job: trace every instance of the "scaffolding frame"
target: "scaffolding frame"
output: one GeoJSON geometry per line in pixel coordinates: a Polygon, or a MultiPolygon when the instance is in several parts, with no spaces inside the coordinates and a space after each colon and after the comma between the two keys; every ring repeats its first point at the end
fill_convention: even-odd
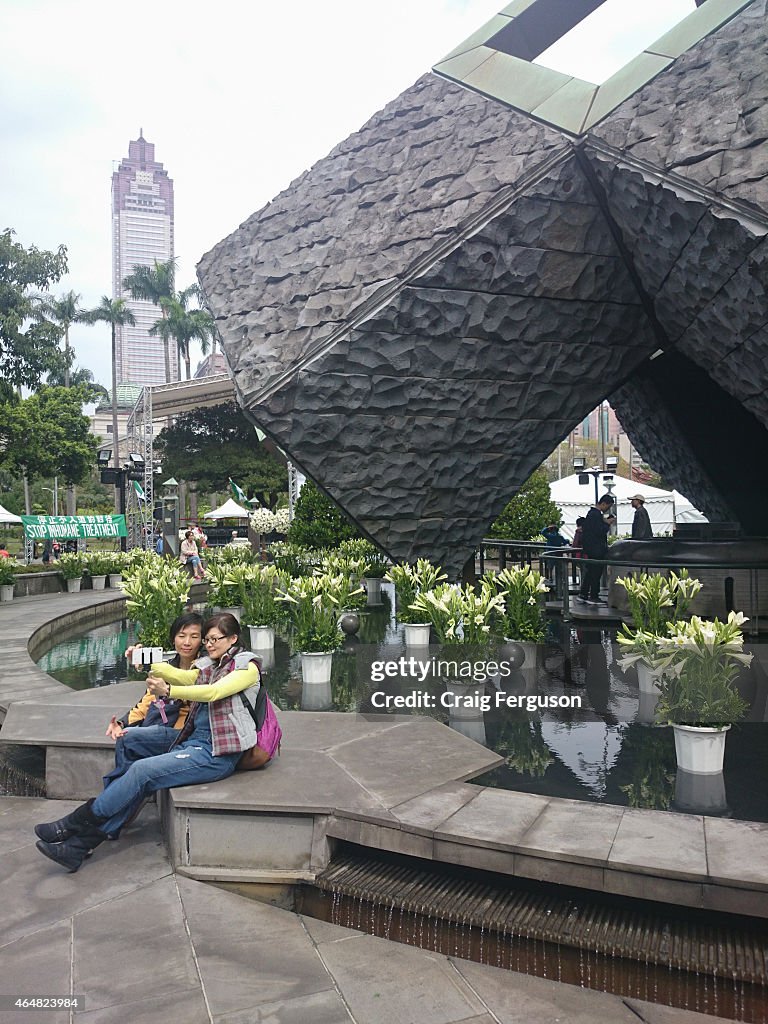
{"type": "Polygon", "coordinates": [[[142,485],[144,498],[140,500],[132,481],[126,481],[126,518],[129,550],[139,546],[144,549],[153,547],[154,473],[153,443],[154,435],[152,416],[152,387],[144,386],[128,418],[127,429],[128,449],[130,453],[139,454],[144,461],[143,478],[142,485]]]}

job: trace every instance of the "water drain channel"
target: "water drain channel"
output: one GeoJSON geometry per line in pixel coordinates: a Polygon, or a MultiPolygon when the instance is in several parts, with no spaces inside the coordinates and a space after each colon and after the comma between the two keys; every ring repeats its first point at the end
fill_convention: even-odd
{"type": "Polygon", "coordinates": [[[497,878],[490,882],[477,875],[444,871],[424,862],[372,860],[368,853],[343,852],[300,898],[300,911],[330,922],[440,953],[615,994],[759,1024],[768,1022],[768,932],[763,923],[740,918],[715,924],[667,916],[656,904],[616,905],[591,901],[589,894],[567,894],[551,885],[545,889],[516,888],[497,878]]]}

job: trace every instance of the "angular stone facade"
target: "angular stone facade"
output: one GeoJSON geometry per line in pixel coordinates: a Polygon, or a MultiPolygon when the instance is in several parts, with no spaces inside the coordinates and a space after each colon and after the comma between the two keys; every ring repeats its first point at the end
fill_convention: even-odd
{"type": "Polygon", "coordinates": [[[764,107],[768,76],[765,0],[759,0],[681,57],[583,137],[574,137],[435,76],[425,76],[203,258],[198,273],[220,331],[239,399],[249,415],[395,559],[427,555],[457,573],[507,499],[588,410],[609,395],[638,448],[713,518],[735,518],[750,532],[767,532],[748,466],[768,450],[768,305],[765,301],[768,149],[764,107]]]}

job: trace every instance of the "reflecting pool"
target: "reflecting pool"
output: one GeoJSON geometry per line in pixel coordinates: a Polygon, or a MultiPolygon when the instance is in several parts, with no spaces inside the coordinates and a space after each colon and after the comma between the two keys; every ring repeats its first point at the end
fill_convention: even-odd
{"type": "MultiPolygon", "coordinates": [[[[331,684],[303,684],[298,657],[279,636],[273,652],[261,652],[266,686],[278,707],[290,710],[429,715],[503,756],[504,764],[473,781],[482,785],[594,802],[768,821],[768,788],[761,783],[768,775],[768,680],[759,657],[767,647],[754,647],[757,657],[739,685],[751,708],[747,721],[732,728],[727,743],[723,776],[691,776],[677,771],[672,730],[653,725],[653,701],[639,692],[634,670],[620,670],[612,629],[578,627],[552,619],[535,669],[512,667],[505,676],[488,671],[482,679],[450,677],[432,671],[440,658],[439,648],[406,649],[402,629],[394,621],[390,595],[385,586],[382,606],[362,611],[360,629],[334,657],[331,684]],[[581,707],[537,707],[546,698],[559,702],[572,697],[580,698],[581,707]],[[509,707],[510,695],[522,706],[509,707]],[[386,664],[396,668],[387,675],[386,664]]],[[[61,639],[38,663],[44,671],[76,690],[142,678],[138,670],[128,667],[123,654],[134,638],[132,623],[123,620],[61,639]]]]}

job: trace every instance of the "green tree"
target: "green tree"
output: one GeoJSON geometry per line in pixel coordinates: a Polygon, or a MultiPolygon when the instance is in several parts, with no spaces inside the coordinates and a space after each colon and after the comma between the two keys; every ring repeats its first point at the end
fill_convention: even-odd
{"type": "Polygon", "coordinates": [[[281,494],[287,493],[287,471],[285,465],[270,452],[266,443],[259,443],[255,429],[233,402],[210,408],[203,408],[178,416],[172,426],[162,429],[155,443],[155,451],[162,461],[164,475],[195,482],[197,491],[206,492],[229,490],[228,479],[232,478],[250,495],[255,495],[264,506],[275,507],[281,494]]]}
{"type": "Polygon", "coordinates": [[[120,463],[119,454],[119,441],[117,407],[116,326],[135,325],[135,318],[123,299],[112,300],[107,296],[103,296],[99,306],[92,310],[82,313],[80,318],[83,322],[91,324],[102,322],[110,324],[111,330],[112,378],[112,393],[111,397],[113,437],[113,465],[117,469],[120,463]]]}
{"type": "Polygon", "coordinates": [[[7,469],[25,472],[30,478],[59,476],[68,484],[76,484],[87,478],[94,462],[98,441],[90,432],[90,421],[82,412],[82,405],[87,399],[87,392],[81,387],[43,387],[26,399],[12,398],[0,407],[0,416],[6,426],[9,443],[5,453],[5,465],[7,469]]]}
{"type": "Polygon", "coordinates": [[[191,379],[191,358],[190,343],[195,340],[199,341],[203,355],[208,353],[209,339],[215,338],[215,327],[213,318],[207,311],[199,308],[189,309],[188,302],[191,297],[199,298],[200,292],[195,284],[169,298],[160,299],[160,305],[165,318],[157,321],[150,330],[149,334],[160,335],[166,347],[171,339],[175,340],[180,360],[184,358],[187,380],[191,379]]]}
{"type": "Polygon", "coordinates": [[[539,534],[544,527],[551,523],[561,524],[562,516],[559,508],[550,498],[549,484],[545,472],[540,469],[535,471],[508,503],[487,532],[487,536],[502,539],[509,539],[525,541],[539,534]]]}
{"type": "Polygon", "coordinates": [[[344,540],[361,536],[358,530],[338,506],[323,494],[315,484],[308,480],[302,486],[294,511],[294,517],[287,535],[289,541],[312,547],[334,547],[344,540]]]}
{"type": "Polygon", "coordinates": [[[71,290],[57,298],[45,294],[37,296],[37,315],[53,322],[63,331],[64,345],[63,386],[70,387],[70,368],[72,360],[72,354],[69,341],[69,331],[72,324],[80,319],[81,313],[79,305],[80,295],[71,290]]]}
{"type": "MultiPolygon", "coordinates": [[[[171,259],[163,262],[154,261],[153,267],[138,265],[134,267],[133,272],[123,280],[122,285],[130,294],[133,299],[152,303],[160,308],[162,321],[166,320],[167,316],[161,301],[172,299],[175,293],[175,260],[171,259]]],[[[170,354],[169,345],[171,336],[167,331],[159,332],[164,344],[164,353],[166,384],[171,382],[170,354]]]]}
{"type": "Polygon", "coordinates": [[[65,385],[64,378],[64,373],[60,371],[52,371],[47,375],[46,382],[47,386],[81,386],[88,395],[86,403],[105,401],[109,396],[108,390],[96,382],[92,371],[84,367],[75,367],[69,371],[69,382],[65,385]]]}
{"type": "Polygon", "coordinates": [[[39,384],[44,373],[61,366],[64,358],[58,346],[61,335],[61,328],[49,320],[37,317],[35,289],[45,289],[60,279],[67,270],[67,249],[61,245],[55,253],[31,247],[26,248],[14,241],[14,231],[6,228],[0,235],[0,393],[7,397],[15,389],[23,386],[33,388],[39,384]]]}

